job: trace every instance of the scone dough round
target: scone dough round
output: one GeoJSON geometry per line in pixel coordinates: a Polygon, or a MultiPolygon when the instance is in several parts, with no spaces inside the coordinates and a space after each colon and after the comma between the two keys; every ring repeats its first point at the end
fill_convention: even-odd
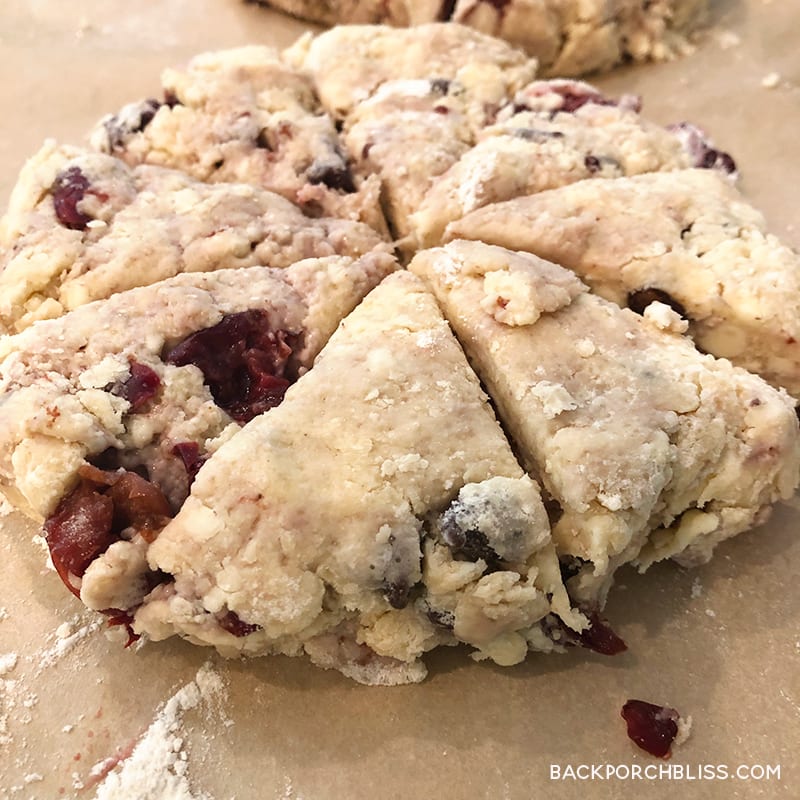
{"type": "MultiPolygon", "coordinates": [[[[398,684],[424,678],[424,654],[436,646],[466,644],[475,658],[511,666],[534,652],[580,644],[611,654],[625,648],[598,617],[618,568],[672,558],[688,566],[708,559],[717,543],[763,522],[773,504],[792,495],[800,478],[798,309],[786,290],[800,285],[800,257],[767,233],[762,216],[737,193],[735,162],[691,124],[663,128],[646,121],[636,97],[610,98],[580,80],[539,78],[535,58],[482,32],[536,10],[559,28],[571,5],[455,3],[452,10],[475,26],[430,22],[414,28],[354,25],[303,38],[283,53],[259,46],[206,54],[164,74],[161,96],[133,103],[101,120],[83,149],[49,142],[25,165],[0,228],[0,489],[16,507],[41,520],[58,575],[87,606],[153,641],[176,635],[228,655],[299,654],[366,684],[398,684]]],[[[583,35],[607,53],[625,15],[657,15],[682,4],[589,3],[551,64],[565,63],[583,35]]]]}

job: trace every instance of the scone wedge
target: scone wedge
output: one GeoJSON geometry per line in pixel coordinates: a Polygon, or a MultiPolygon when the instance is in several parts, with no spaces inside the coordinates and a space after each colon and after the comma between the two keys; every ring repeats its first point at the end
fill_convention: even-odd
{"type": "Polygon", "coordinates": [[[444,171],[431,172],[429,188],[406,224],[419,247],[440,246],[447,225],[482,207],[589,179],[606,179],[694,167],[712,168],[735,178],[736,164],[729,155],[717,149],[700,128],[684,123],[666,128],[649,121],[640,113],[641,99],[633,95],[610,97],[583,81],[557,79],[533,81],[504,102],[492,120],[476,131],[476,143],[444,171]]]}
{"type": "Polygon", "coordinates": [[[194,474],[206,457],[249,419],[279,404],[289,384],[311,366],[314,358],[340,321],[397,264],[386,254],[372,254],[357,261],[339,256],[304,261],[282,270],[259,267],[180,276],[84,306],[57,319],[39,322],[18,334],[0,339],[0,490],[22,511],[45,522],[45,533],[55,565],[67,586],[94,610],[127,609],[141,601],[149,580],[144,554],[155,530],[182,504],[194,474]]]}
{"type": "Polygon", "coordinates": [[[316,36],[306,35],[282,53],[289,64],[310,77],[324,107],[334,118],[345,119],[358,104],[370,96],[385,82],[433,78],[456,81],[467,91],[476,114],[485,113],[486,107],[496,106],[535,77],[537,62],[507,43],[464,26],[432,22],[409,29],[397,28],[386,25],[342,25],[316,36]]]}
{"type": "Polygon", "coordinates": [[[119,291],[147,285],[184,273],[253,266],[284,267],[306,258],[333,255],[360,256],[375,249],[389,251],[391,246],[370,226],[353,220],[325,217],[311,218],[279,194],[245,183],[205,183],[177,170],[148,165],[130,167],[115,157],[49,142],[24,166],[0,227],[0,245],[6,249],[0,256],[0,331],[17,332],[36,320],[55,317],[90,301],[103,299],[119,291]]]}
{"type": "Polygon", "coordinates": [[[384,211],[391,230],[403,249],[413,248],[415,241],[409,238],[410,229],[409,218],[421,206],[433,181],[452,167],[474,144],[476,132],[485,121],[485,114],[479,120],[472,120],[468,93],[457,83],[442,78],[386,81],[368,98],[359,103],[345,121],[343,139],[362,173],[380,176],[384,211]]]}
{"type": "Polygon", "coordinates": [[[251,183],[278,193],[312,213],[364,221],[380,231],[383,224],[378,201],[379,186],[375,180],[363,180],[352,172],[333,122],[320,106],[310,79],[287,65],[272,47],[252,46],[199,54],[182,69],[166,69],[162,75],[163,96],[133,103],[102,119],[90,136],[91,145],[98,151],[117,156],[131,165],[146,163],[179,169],[202,181],[251,183]]]}
{"type": "Polygon", "coordinates": [[[728,359],[800,398],[800,255],[768,232],[765,220],[718,171],[693,169],[600,181],[587,181],[483,208],[448,226],[446,238],[474,239],[532,253],[574,270],[598,295],[642,312],[653,299],[669,304],[688,321],[688,330],[700,349],[728,359]]]}
{"type": "Polygon", "coordinates": [[[146,554],[151,570],[171,577],[147,596],[134,615],[134,630],[160,640],[175,633],[226,654],[307,653],[317,665],[334,668],[365,684],[395,684],[421,680],[426,671],[420,657],[434,646],[467,642],[482,656],[504,665],[520,662],[529,649],[553,649],[541,622],[553,612],[576,631],[586,627],[587,620],[569,607],[538,486],[519,466],[470,367],[430,293],[409,272],[399,272],[389,277],[343,322],[309,372],[291,386],[280,406],[248,423],[203,465],[180,512],[158,535],[146,554]]]}
{"type": "Polygon", "coordinates": [[[665,305],[652,306],[645,318],[592,294],[572,272],[534,256],[470,241],[454,241],[443,248],[420,252],[409,267],[428,282],[497,407],[498,414],[530,472],[540,480],[560,509],[552,534],[566,570],[576,573],[569,584],[573,596],[583,602],[602,603],[617,567],[632,560],[642,571],[655,561],[671,557],[686,565],[707,561],[715,544],[762,522],[772,502],[789,498],[797,487],[800,464],[800,439],[792,398],[757,377],[723,360],[699,353],[679,332],[681,319],[665,305]]]}

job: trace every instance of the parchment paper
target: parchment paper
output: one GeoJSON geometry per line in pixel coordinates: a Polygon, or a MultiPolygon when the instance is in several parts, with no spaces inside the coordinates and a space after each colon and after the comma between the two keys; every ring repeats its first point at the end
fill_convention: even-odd
{"type": "MultiPolygon", "coordinates": [[[[333,800],[408,798],[800,798],[800,672],[799,511],[782,507],[765,526],[720,547],[712,563],[691,572],[663,563],[644,575],[624,574],[612,595],[606,612],[630,647],[627,653],[612,659],[577,650],[561,656],[534,656],[511,670],[472,662],[461,649],[429,655],[430,677],[420,686],[368,689],[298,659],[270,658],[228,663],[208,651],[175,641],[126,650],[103,634],[45,565],[44,552],[30,540],[36,529],[14,514],[0,517],[0,798],[95,797],[92,766],[125,754],[153,723],[160,708],[209,661],[226,688],[173,719],[179,770],[186,768],[183,797],[333,800]],[[693,718],[692,735],[667,763],[685,768],[685,780],[624,780],[625,769],[663,763],[637,750],[627,737],[618,711],[629,696],[671,705],[693,718]],[[780,778],[700,780],[703,769],[726,767],[732,775],[739,766],[780,766],[780,778]],[[551,780],[552,773],[581,765],[618,768],[616,779],[551,780]]],[[[200,51],[253,42],[287,45],[307,26],[237,0],[3,0],[0,10],[0,203],[4,204],[23,160],[48,136],[77,144],[99,116],[129,101],[157,93],[159,71],[200,51]]],[[[743,191],[764,211],[775,233],[800,247],[797,221],[800,178],[800,5],[794,0],[728,0],[716,3],[713,29],[701,41],[695,54],[675,63],[627,68],[595,80],[610,91],[643,93],[646,115],[662,123],[691,120],[705,128],[740,164],[743,191]]]]}

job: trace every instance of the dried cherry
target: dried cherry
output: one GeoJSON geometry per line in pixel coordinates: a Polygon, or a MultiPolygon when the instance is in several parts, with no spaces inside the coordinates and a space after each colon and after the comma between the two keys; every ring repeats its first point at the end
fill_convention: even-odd
{"type": "Polygon", "coordinates": [[[559,110],[568,113],[573,113],[586,104],[592,104],[610,106],[614,106],[618,104],[616,101],[606,97],[595,91],[590,91],[583,88],[577,84],[561,85],[557,84],[552,86],[552,90],[562,98],[561,105],[559,110]]]}
{"type": "Polygon", "coordinates": [[[73,578],[81,578],[90,564],[120,538],[126,529],[133,529],[151,542],[172,515],[168,502],[159,488],[135,473],[124,470],[107,472],[87,464],[78,470],[80,482],[77,487],[62,499],[55,511],[44,523],[44,533],[54,567],[64,583],[76,597],[80,595],[80,588],[73,583],[73,578]]]}
{"type": "Polygon", "coordinates": [[[178,457],[181,461],[187,473],[190,487],[199,470],[208,458],[208,454],[201,454],[198,442],[177,442],[171,449],[172,454],[178,457]]]}
{"type": "Polygon", "coordinates": [[[588,628],[580,632],[573,631],[561,619],[554,615],[549,615],[546,619],[543,628],[550,637],[563,644],[583,647],[603,655],[616,655],[627,650],[627,646],[623,639],[617,635],[606,620],[596,610],[580,609],[588,618],[590,624],[588,628]]]}
{"type": "Polygon", "coordinates": [[[675,709],[650,703],[642,700],[630,699],[624,704],[620,714],[626,722],[628,735],[640,748],[653,755],[662,758],[668,758],[671,753],[671,746],[678,733],[678,723],[680,716],[675,709]]]}
{"type": "Polygon", "coordinates": [[[217,621],[221,628],[226,631],[239,638],[247,636],[261,629],[261,625],[243,622],[238,615],[233,611],[229,610],[223,615],[217,617],[217,621]]]}
{"type": "Polygon", "coordinates": [[[149,367],[131,359],[129,377],[124,380],[118,381],[110,386],[107,391],[128,401],[131,405],[131,411],[135,412],[140,410],[150,400],[157,394],[161,381],[157,373],[149,367]]]}
{"type": "Polygon", "coordinates": [[[128,611],[111,608],[100,611],[109,617],[108,622],[108,627],[124,626],[128,635],[128,639],[124,645],[125,649],[129,647],[141,638],[140,635],[135,633],[132,626],[133,622],[133,616],[128,611]]]}
{"type": "Polygon", "coordinates": [[[79,167],[73,166],[57,175],[50,189],[57,219],[68,229],[84,231],[92,218],[78,209],[78,205],[89,191],[90,183],[79,167]]]}
{"type": "Polygon", "coordinates": [[[79,486],[63,499],[55,511],[44,523],[44,533],[54,567],[62,580],[72,593],[79,597],[79,588],[72,583],[70,576],[81,577],[92,561],[104,552],[116,540],[111,531],[114,511],[112,499],[98,492],[98,487],[85,479],[79,486]]]}
{"type": "Polygon", "coordinates": [[[244,423],[281,402],[290,382],[285,376],[287,362],[292,350],[289,343],[291,335],[284,331],[272,331],[267,312],[263,310],[250,310],[225,316],[218,324],[192,334],[167,353],[164,360],[173,365],[181,366],[192,364],[200,369],[216,403],[238,422],[244,423]]]}

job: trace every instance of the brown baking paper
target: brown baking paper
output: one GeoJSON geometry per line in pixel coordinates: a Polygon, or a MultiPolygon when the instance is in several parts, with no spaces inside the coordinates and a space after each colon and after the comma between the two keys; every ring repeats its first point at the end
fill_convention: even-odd
{"type": "MultiPolygon", "coordinates": [[[[473,661],[459,648],[429,655],[430,676],[422,685],[368,689],[299,659],[273,658],[229,662],[177,640],[126,649],[105,636],[102,624],[67,593],[32,537],[36,529],[15,514],[0,517],[0,798],[93,798],[102,785],[110,798],[141,797],[158,774],[166,781],[153,797],[334,800],[409,798],[800,798],[800,591],[799,511],[783,507],[764,526],[719,547],[711,564],[691,571],[661,563],[645,575],[622,573],[606,611],[630,649],[614,659],[579,650],[555,656],[532,655],[524,665],[505,669],[473,661]],[[693,721],[690,737],[666,763],[642,753],[627,739],[619,708],[631,696],[673,706],[693,721]],[[138,790],[111,789],[105,773],[144,739],[147,763],[123,762],[129,780],[139,768],[138,790]],[[631,779],[632,767],[655,769],[671,764],[674,779],[631,779]]],[[[21,164],[47,136],[78,144],[97,118],[131,100],[157,93],[160,70],[202,51],[252,42],[288,45],[306,26],[238,0],[71,0],[4,0],[0,6],[0,196],[5,202],[21,164]]],[[[694,121],[737,158],[744,192],[764,211],[775,234],[800,247],[797,219],[800,181],[800,10],[794,0],[729,0],[715,4],[714,25],[693,55],[674,63],[627,68],[596,80],[609,91],[642,93],[646,116],[660,122],[694,121]]]]}

